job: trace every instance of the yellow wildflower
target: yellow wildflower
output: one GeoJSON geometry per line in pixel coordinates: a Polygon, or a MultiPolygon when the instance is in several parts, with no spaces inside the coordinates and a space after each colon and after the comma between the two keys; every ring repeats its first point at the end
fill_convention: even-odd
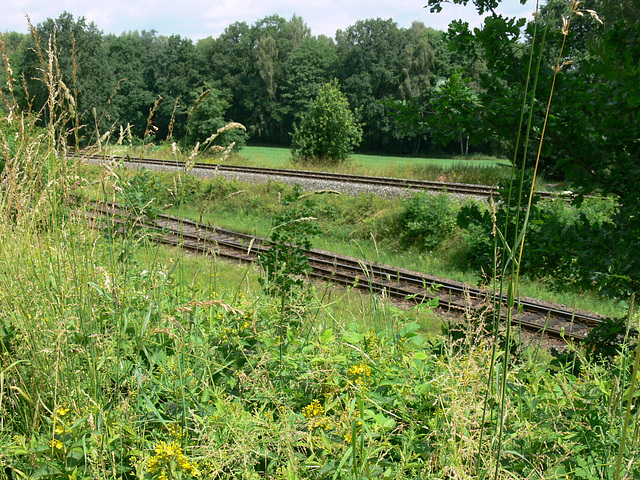
{"type": "Polygon", "coordinates": [[[371,373],[371,369],[364,361],[356,365],[352,365],[347,371],[347,375],[353,384],[357,386],[363,386],[368,384],[370,379],[371,373]]]}
{"type": "Polygon", "coordinates": [[[57,406],[59,407],[55,410],[55,414],[60,417],[64,417],[65,416],[69,413],[70,409],[71,408],[66,408],[62,406],[57,406]]]}
{"type": "Polygon", "coordinates": [[[49,441],[49,445],[51,449],[59,451],[63,450],[64,446],[62,442],[60,440],[56,439],[53,439],[49,441]]]}
{"type": "Polygon", "coordinates": [[[311,418],[319,416],[324,414],[324,408],[317,399],[312,401],[312,403],[303,408],[302,411],[303,415],[307,418],[311,418]]]}
{"type": "Polygon", "coordinates": [[[186,473],[191,476],[195,476],[199,475],[199,471],[197,465],[189,461],[187,457],[183,454],[182,448],[177,441],[168,442],[161,441],[154,448],[155,455],[150,458],[147,463],[147,467],[150,473],[157,476],[158,479],[167,478],[167,471],[171,471],[171,465],[176,466],[186,473]]]}

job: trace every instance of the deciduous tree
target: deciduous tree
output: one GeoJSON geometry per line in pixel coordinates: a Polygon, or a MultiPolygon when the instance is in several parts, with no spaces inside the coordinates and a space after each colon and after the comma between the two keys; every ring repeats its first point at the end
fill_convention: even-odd
{"type": "Polygon", "coordinates": [[[336,163],[345,161],[360,142],[362,137],[362,129],[356,121],[345,95],[341,92],[337,80],[333,80],[320,88],[317,98],[313,101],[309,110],[302,118],[299,125],[294,126],[294,133],[292,141],[292,154],[295,160],[314,163],[336,163]]]}

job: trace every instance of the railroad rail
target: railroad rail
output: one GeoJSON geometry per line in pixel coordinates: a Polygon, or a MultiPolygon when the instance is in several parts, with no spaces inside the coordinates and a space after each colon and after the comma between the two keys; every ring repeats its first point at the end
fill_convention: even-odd
{"type": "MultiPolygon", "coordinates": [[[[465,195],[483,198],[490,198],[498,195],[498,187],[477,184],[455,183],[387,177],[381,177],[302,170],[282,169],[217,164],[195,163],[193,168],[210,172],[212,176],[224,172],[229,173],[248,174],[328,181],[356,184],[361,184],[412,190],[424,190],[465,195]]],[[[185,167],[185,162],[172,160],[111,156],[107,157],[87,155],[80,158],[99,162],[108,159],[127,162],[144,166],[150,166],[171,169],[181,169],[185,167]]],[[[558,195],[551,192],[537,191],[536,194],[543,198],[550,198],[558,195]]]]}
{"type": "MultiPolygon", "coordinates": [[[[499,303],[491,292],[452,281],[448,281],[421,273],[385,265],[381,265],[316,249],[306,252],[312,269],[308,277],[336,284],[358,288],[366,291],[420,304],[437,298],[438,309],[460,313],[469,312],[491,311],[499,303]]],[[[182,248],[189,251],[245,262],[254,262],[271,247],[266,239],[167,215],[159,215],[151,220],[138,218],[134,222],[151,232],[150,238],[157,242],[182,248]]],[[[512,322],[523,329],[561,339],[585,340],[591,328],[599,324],[602,318],[598,315],[575,311],[564,307],[533,300],[517,299],[512,322]]],[[[116,204],[108,203],[94,203],[89,212],[89,219],[96,226],[106,217],[115,228],[121,228],[126,222],[131,223],[128,213],[116,204]]],[[[506,322],[506,298],[502,298],[501,321],[506,322]]]]}

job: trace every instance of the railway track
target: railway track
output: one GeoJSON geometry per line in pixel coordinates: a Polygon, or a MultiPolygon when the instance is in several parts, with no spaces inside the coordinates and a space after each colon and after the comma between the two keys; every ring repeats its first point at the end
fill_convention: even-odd
{"type": "MultiPolygon", "coordinates": [[[[420,304],[437,298],[438,309],[457,313],[491,311],[500,303],[490,292],[458,283],[403,269],[369,262],[316,249],[307,252],[309,263],[312,268],[309,278],[361,289],[373,293],[420,304]]],[[[268,242],[264,239],[167,215],[160,215],[152,221],[135,220],[137,224],[147,229],[153,241],[179,247],[189,251],[245,262],[253,262],[269,249],[268,242]]],[[[526,330],[561,339],[584,340],[591,328],[599,324],[602,319],[598,315],[572,311],[561,306],[551,305],[539,301],[518,299],[512,323],[526,330]]],[[[95,225],[104,224],[105,218],[117,229],[132,221],[117,204],[96,203],[90,211],[90,221],[95,225]]],[[[501,322],[506,322],[506,299],[502,297],[501,322]]]]}
{"type": "MultiPolygon", "coordinates": [[[[232,174],[249,174],[297,179],[328,181],[412,190],[424,190],[472,196],[480,198],[489,198],[497,195],[499,187],[495,186],[408,179],[387,177],[376,177],[359,175],[309,171],[304,170],[279,169],[256,167],[206,164],[202,163],[196,163],[193,168],[216,175],[221,172],[232,174]]],[[[143,166],[171,169],[180,169],[185,167],[185,162],[171,160],[135,158],[116,156],[112,156],[108,159],[128,162],[143,166]]],[[[100,162],[106,159],[102,156],[92,156],[88,155],[81,158],[91,161],[100,162]]],[[[558,195],[550,192],[538,191],[538,195],[543,198],[548,198],[558,195]]]]}

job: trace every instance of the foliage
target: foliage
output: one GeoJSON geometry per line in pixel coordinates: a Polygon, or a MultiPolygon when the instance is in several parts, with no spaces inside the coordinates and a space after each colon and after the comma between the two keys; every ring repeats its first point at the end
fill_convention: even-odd
{"type": "Polygon", "coordinates": [[[149,169],[143,168],[127,179],[125,175],[119,176],[115,186],[117,194],[116,199],[124,208],[128,210],[131,216],[134,221],[144,221],[147,219],[155,219],[162,210],[161,201],[162,201],[160,187],[149,169]]]}
{"type": "Polygon", "coordinates": [[[431,104],[432,111],[427,120],[434,141],[445,145],[453,141],[460,141],[460,154],[469,154],[468,146],[470,141],[476,145],[482,137],[479,115],[482,108],[477,94],[470,85],[470,79],[464,79],[458,74],[454,74],[437,89],[431,104]]]}
{"type": "Polygon", "coordinates": [[[308,198],[302,199],[302,192],[298,185],[292,192],[283,198],[283,204],[286,208],[282,213],[274,217],[272,221],[273,226],[269,239],[269,251],[260,255],[260,266],[264,273],[261,282],[266,291],[277,297],[291,300],[291,296],[302,288],[305,281],[305,277],[311,270],[306,254],[311,248],[311,237],[321,232],[315,222],[313,203],[308,198]]]}
{"type": "Polygon", "coordinates": [[[422,192],[413,196],[407,200],[399,219],[401,237],[404,244],[410,246],[417,246],[421,249],[428,251],[435,249],[441,242],[454,232],[456,225],[456,205],[446,193],[435,195],[422,192]]]}
{"type": "Polygon", "coordinates": [[[158,40],[154,32],[135,32],[122,33],[120,36],[106,35],[104,39],[106,60],[113,70],[113,76],[119,83],[119,87],[110,102],[114,110],[113,117],[118,119],[121,125],[130,125],[133,135],[142,140],[150,108],[158,97],[147,71],[147,68],[151,53],[158,46],[158,40]]]}
{"type": "MultiPolygon", "coordinates": [[[[45,51],[50,37],[57,42],[59,69],[77,108],[74,140],[83,145],[93,136],[103,137],[128,124],[136,138],[144,137],[151,109],[154,117],[146,144],[175,139],[179,141],[189,134],[189,110],[204,88],[214,88],[228,104],[226,116],[247,126],[249,132],[259,143],[289,146],[294,122],[298,122],[321,86],[334,78],[339,78],[358,120],[368,126],[363,138],[363,148],[380,152],[413,153],[443,150],[426,132],[409,130],[388,115],[387,102],[405,102],[409,105],[429,105],[434,92],[432,87],[466,65],[467,60],[448,51],[444,32],[434,30],[417,21],[405,30],[390,20],[374,19],[359,22],[336,34],[336,41],[323,35],[313,36],[303,19],[295,15],[288,20],[273,14],[250,25],[242,21],[229,25],[221,35],[202,39],[195,43],[178,35],[162,36],[153,31],[130,31],[119,35],[104,34],[93,24],[65,12],[56,19],[49,19],[33,28],[38,39],[13,32],[4,33],[7,54],[12,60],[15,77],[13,86],[25,107],[32,100],[34,108],[40,108],[46,100],[46,93],[37,79],[46,55],[38,57],[36,43],[40,44],[40,54],[45,51]],[[19,80],[23,72],[28,90],[24,92],[19,80]]],[[[4,77],[4,69],[0,67],[0,78],[4,77]]]]}
{"type": "Polygon", "coordinates": [[[460,258],[458,263],[463,269],[470,268],[478,272],[491,271],[490,267],[494,257],[494,246],[493,229],[496,219],[492,217],[492,213],[489,208],[477,202],[467,202],[459,209],[456,222],[460,230],[464,245],[463,249],[464,253],[460,258]]]}
{"type": "MultiPolygon", "coordinates": [[[[5,377],[13,386],[2,399],[5,433],[1,456],[6,475],[86,479],[112,475],[121,478],[190,478],[253,479],[258,475],[276,477],[284,475],[318,479],[446,477],[490,470],[491,458],[473,464],[491,349],[491,341],[471,333],[454,348],[443,339],[429,338],[412,319],[416,312],[379,304],[371,315],[381,319],[377,327],[369,317],[359,325],[345,323],[319,303],[311,304],[320,313],[319,324],[307,313],[300,328],[282,335],[278,302],[235,289],[227,292],[213,288],[210,278],[189,282],[188,262],[148,265],[110,260],[109,250],[122,247],[94,237],[78,222],[66,236],[40,235],[37,245],[16,232],[0,248],[4,267],[0,275],[1,290],[14,292],[2,298],[2,326],[13,328],[17,336],[0,358],[5,377]],[[44,243],[56,247],[34,265],[44,243]],[[74,285],[91,285],[85,292],[74,291],[74,285]],[[40,409],[30,392],[40,391],[40,409]],[[57,270],[73,258],[76,266],[57,270]],[[288,342],[281,359],[281,342],[288,342]]],[[[516,365],[511,380],[517,401],[510,410],[505,458],[499,478],[546,478],[580,473],[583,477],[611,478],[610,457],[616,446],[610,439],[620,427],[620,386],[629,384],[627,353],[613,360],[612,368],[604,368],[578,353],[581,374],[572,374],[572,366],[533,358],[516,365]]],[[[638,475],[638,440],[631,440],[624,456],[629,476],[638,475]]]]}
{"type": "MultiPolygon", "coordinates": [[[[619,204],[611,219],[598,230],[592,229],[593,244],[583,252],[588,257],[602,256],[601,246],[609,245],[606,267],[597,269],[599,288],[615,297],[627,298],[638,289],[638,229],[636,212],[638,204],[638,141],[632,130],[637,121],[640,105],[637,92],[640,81],[637,65],[640,61],[638,9],[627,2],[610,3],[597,1],[591,7],[579,2],[549,2],[541,7],[540,15],[523,29],[526,20],[500,16],[494,11],[500,1],[473,1],[479,13],[488,12],[483,26],[472,30],[463,22],[452,22],[449,30],[453,48],[462,55],[482,58],[486,63],[488,72],[480,77],[479,101],[484,107],[480,118],[485,136],[491,134],[511,146],[514,156],[524,154],[525,142],[520,142],[519,150],[514,152],[517,135],[528,136],[519,121],[518,112],[526,95],[527,112],[530,116],[529,132],[531,143],[541,139],[542,125],[547,122],[545,141],[540,151],[539,164],[543,171],[574,183],[581,193],[602,193],[616,196],[619,204]],[[527,74],[528,50],[521,48],[523,43],[529,46],[534,42],[532,61],[534,68],[527,74]],[[547,118],[544,111],[553,87],[554,109],[547,118]],[[562,58],[558,57],[560,45],[564,46],[562,58]],[[526,85],[537,89],[525,92],[526,85]]],[[[431,11],[440,11],[441,0],[430,0],[431,11]]],[[[533,164],[534,156],[529,153],[526,163],[533,164]]],[[[454,3],[470,3],[465,0],[455,0],[454,3]]]]}
{"type": "Polygon", "coordinates": [[[627,318],[603,318],[599,324],[590,330],[585,343],[587,348],[592,354],[595,359],[599,361],[610,361],[614,356],[618,354],[622,343],[628,346],[631,351],[637,347],[637,332],[630,332],[631,328],[627,318]],[[635,340],[635,344],[631,343],[635,340]]]}
{"type": "Polygon", "coordinates": [[[346,97],[341,93],[337,79],[321,87],[316,98],[311,104],[310,108],[302,118],[299,125],[295,125],[292,140],[292,154],[295,160],[304,163],[339,163],[345,161],[360,142],[362,137],[362,129],[356,121],[354,116],[349,107],[346,97]]]}
{"type": "Polygon", "coordinates": [[[299,122],[304,113],[308,111],[313,100],[318,94],[320,88],[333,78],[338,57],[335,48],[330,43],[314,38],[309,38],[302,41],[292,52],[284,65],[283,81],[281,89],[281,102],[285,109],[283,120],[285,126],[299,122]]]}
{"type": "Polygon", "coordinates": [[[226,112],[229,107],[229,103],[223,96],[221,92],[205,84],[204,88],[198,89],[198,99],[193,106],[187,121],[187,133],[185,139],[187,145],[193,146],[198,143],[203,144],[207,149],[215,145],[225,148],[234,143],[233,151],[240,151],[246,143],[248,136],[245,130],[234,128],[226,130],[216,137],[214,142],[206,142],[221,129],[231,122],[225,119],[226,112]]]}
{"type": "MultiPolygon", "coordinates": [[[[24,75],[26,91],[16,86],[15,90],[19,96],[21,107],[26,111],[40,112],[49,101],[49,91],[46,86],[47,80],[44,74],[47,68],[49,50],[56,53],[51,59],[55,73],[55,81],[62,80],[56,87],[63,91],[65,97],[70,103],[74,118],[74,127],[81,130],[77,135],[84,135],[84,142],[88,141],[96,128],[102,133],[111,127],[107,119],[112,112],[108,99],[117,82],[109,73],[110,67],[103,62],[104,56],[103,34],[94,23],[87,23],[84,17],[76,19],[69,12],[64,12],[56,20],[49,18],[32,29],[32,34],[24,43],[19,56],[17,71],[24,75]],[[91,112],[101,106],[100,111],[91,112]]],[[[38,119],[46,126],[53,119],[46,117],[38,119]]]]}

